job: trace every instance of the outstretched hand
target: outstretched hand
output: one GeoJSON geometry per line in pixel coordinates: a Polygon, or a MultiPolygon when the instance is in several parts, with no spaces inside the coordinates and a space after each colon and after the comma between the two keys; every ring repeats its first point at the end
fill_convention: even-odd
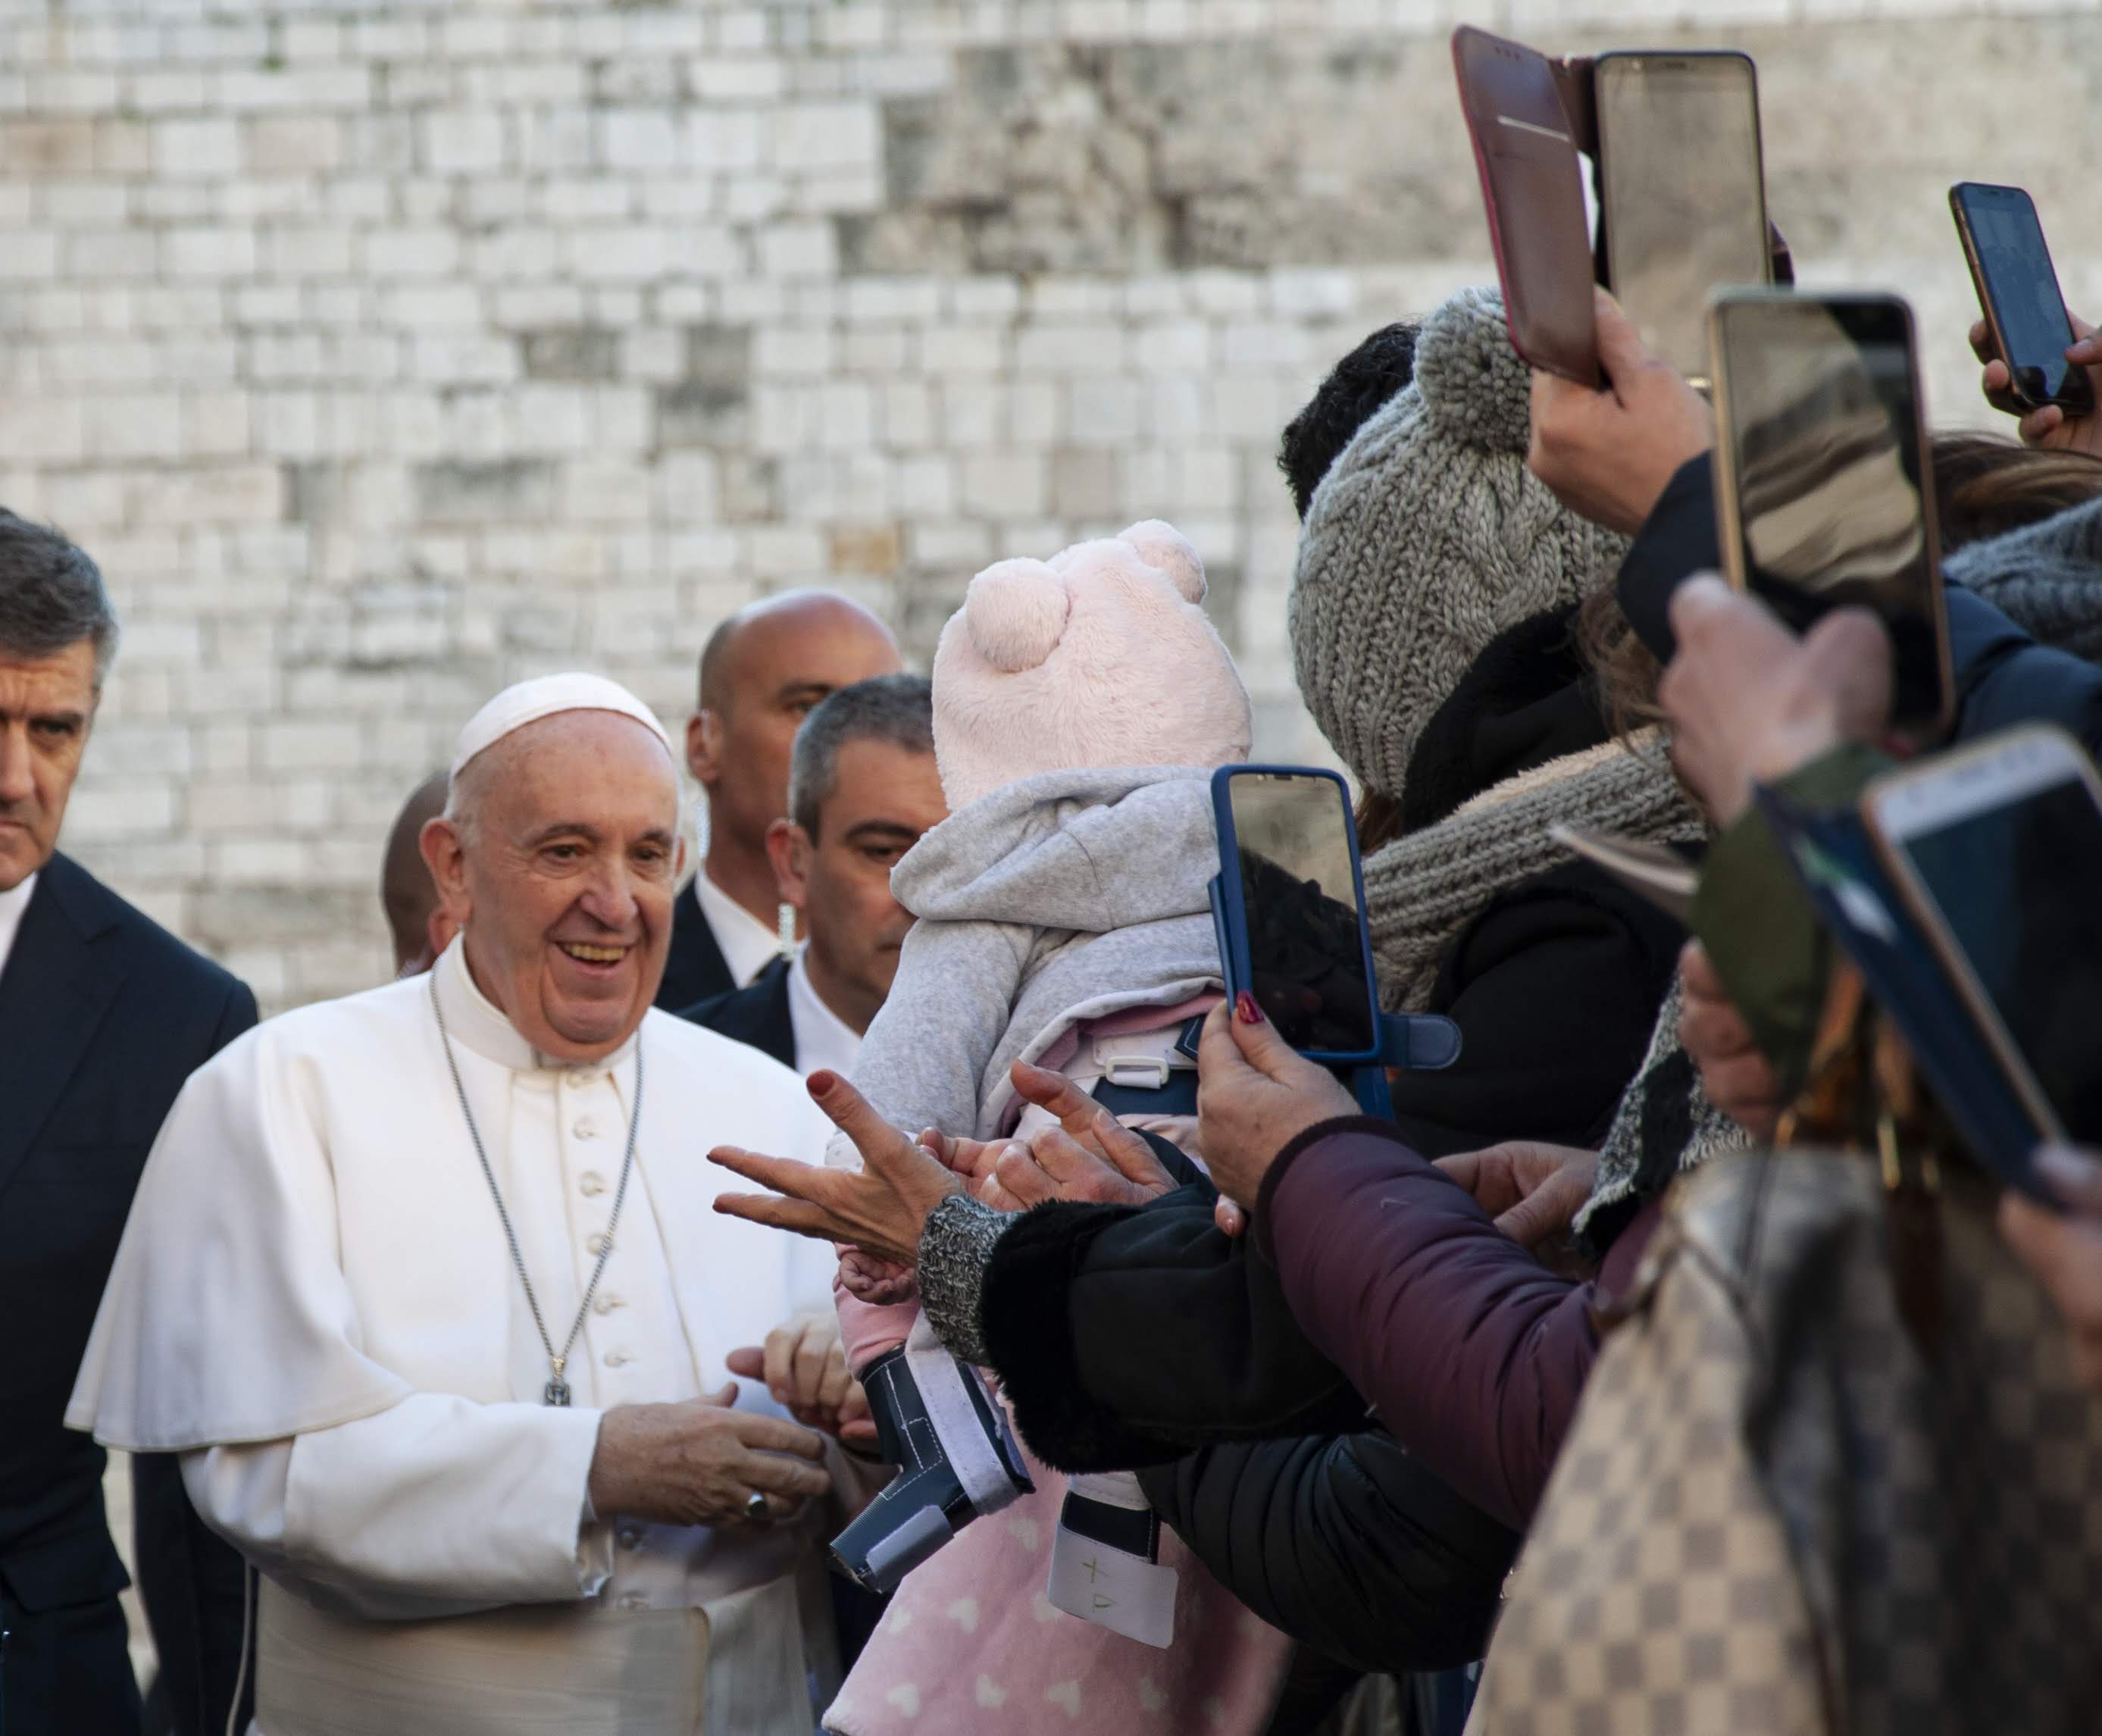
{"type": "Polygon", "coordinates": [[[913,1263],[926,1218],[945,1196],[964,1190],[965,1183],[921,1144],[884,1121],[846,1080],[823,1069],[811,1076],[805,1086],[819,1108],[852,1140],[863,1162],[858,1171],[813,1165],[724,1146],[710,1152],[711,1161],[785,1197],[729,1193],[716,1197],[716,1211],[810,1237],[846,1245],[898,1264],[913,1263]]]}
{"type": "MultiPolygon", "coordinates": [[[[1299,1134],[1324,1121],[1359,1112],[1355,1099],[1326,1068],[1295,1052],[1262,1014],[1252,996],[1243,992],[1229,1009],[1223,1002],[1207,1016],[1199,1051],[1200,1145],[1212,1179],[1223,1197],[1244,1216],[1252,1214],[1265,1178],[1283,1148],[1299,1134]]],[[[1220,1226],[1231,1232],[1232,1216],[1222,1214],[1220,1226]]]]}
{"type": "Polygon", "coordinates": [[[1000,1210],[1018,1210],[1053,1200],[1139,1205],[1173,1189],[1173,1181],[1145,1141],[1062,1073],[1018,1061],[1010,1068],[1010,1079],[1021,1098],[1054,1117],[1058,1126],[1041,1127],[1028,1135],[983,1144],[929,1135],[951,1168],[972,1164],[979,1199],[1000,1210]]]}
{"type": "Polygon", "coordinates": [[[1436,1159],[1436,1165],[1462,1188],[1494,1219],[1497,1228],[1530,1250],[1565,1232],[1590,1196],[1600,1157],[1596,1151],[1521,1140],[1436,1159]]]}

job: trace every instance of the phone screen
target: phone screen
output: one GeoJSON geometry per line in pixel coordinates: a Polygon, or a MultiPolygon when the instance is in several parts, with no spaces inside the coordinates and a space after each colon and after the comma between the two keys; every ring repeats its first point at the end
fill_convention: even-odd
{"type": "Polygon", "coordinates": [[[1942,824],[1914,831],[1897,842],[1949,931],[1964,952],[1984,992],[2069,1136],[2082,1143],[2102,1142],[2102,902],[2095,890],[2102,870],[2102,815],[2085,782],[2076,777],[2055,782],[1942,824]]]}
{"type": "Polygon", "coordinates": [[[1935,728],[1944,714],[1946,679],[1937,574],[1930,535],[1909,322],[1902,303],[1886,297],[1831,298],[1776,295],[1726,301],[1717,307],[1717,364],[1725,375],[1718,405],[1727,419],[1732,472],[1723,482],[1736,490],[1741,566],[1750,585],[1798,632],[1835,606],[1864,606],[1878,614],[1891,635],[1896,655],[1894,722],[1915,732],[1935,728]]]}
{"type": "Polygon", "coordinates": [[[1716,286],[1765,285],[1770,273],[1754,73],[1748,59],[1731,54],[1687,56],[1608,55],[1598,61],[1595,75],[1609,286],[1649,347],[1690,380],[1705,382],[1710,365],[1704,317],[1709,292],[1716,286]]]}
{"type": "Polygon", "coordinates": [[[1342,787],[1332,779],[1285,773],[1235,773],[1228,783],[1249,951],[1250,990],[1264,1013],[1293,1048],[1310,1054],[1363,1054],[1376,1048],[1374,1007],[1352,859],[1352,821],[1342,787]]]}
{"type": "Polygon", "coordinates": [[[2021,395],[2033,405],[2054,402],[2066,394],[2070,375],[2075,396],[2086,400],[2085,378],[2063,354],[2074,337],[2033,202],[2020,188],[1966,184],[1955,189],[1992,313],[2006,347],[2006,360],[2021,395]]]}

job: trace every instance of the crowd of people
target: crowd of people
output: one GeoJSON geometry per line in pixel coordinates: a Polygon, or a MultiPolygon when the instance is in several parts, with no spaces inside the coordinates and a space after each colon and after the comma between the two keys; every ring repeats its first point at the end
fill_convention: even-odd
{"type": "MultiPolygon", "coordinates": [[[[1838,809],[1887,763],[1892,648],[1874,615],[1840,609],[1800,636],[1719,579],[1710,407],[1599,295],[1600,389],[1528,369],[1492,290],[1470,290],[1344,356],[1282,434],[1279,463],[1302,524],[1288,619],[1301,695],[1350,776],[1381,1005],[1451,1019],[1463,1046],[1449,1068],[1393,1071],[1381,1117],[1225,984],[1206,890],[1218,866],[1208,775],[1249,756],[1252,713],[1188,541],[1160,522],[979,573],[923,678],[867,609],[818,590],[766,598],[714,630],[682,743],[624,688],[585,673],[523,681],[491,696],[376,849],[397,979],[258,1023],[254,998],[57,849],[119,633],[95,562],[55,531],[0,515],[0,1318],[15,1325],[0,1413],[0,1699],[7,1736],[550,1731],[645,1736],[1065,1729],[1211,1731],[2051,1731],[2091,1726],[2102,1672],[2102,1155],[2042,1152],[2055,1207],[1992,1189],[1891,1045],[1780,860],[1755,791],[1838,809]],[[100,1492],[104,1446],[135,1454],[135,1560],[158,1663],[142,1710],[100,1492]],[[1700,870],[1690,920],[1571,851],[1569,828],[1665,847],[1700,870]],[[680,768],[701,786],[705,841],[690,865],[680,768]]],[[[1960,740],[2035,720],[2102,745],[2102,420],[2054,411],[1931,443],[1960,740]]],[[[2069,352],[2102,385],[2102,342],[2069,352]]]]}

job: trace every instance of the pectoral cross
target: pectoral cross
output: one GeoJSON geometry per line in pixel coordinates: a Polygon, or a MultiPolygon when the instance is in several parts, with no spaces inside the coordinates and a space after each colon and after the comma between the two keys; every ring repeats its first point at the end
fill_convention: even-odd
{"type": "Polygon", "coordinates": [[[543,1403],[551,1407],[567,1408],[570,1405],[571,1396],[570,1388],[562,1377],[565,1358],[554,1358],[552,1361],[552,1376],[543,1389],[543,1403]]]}

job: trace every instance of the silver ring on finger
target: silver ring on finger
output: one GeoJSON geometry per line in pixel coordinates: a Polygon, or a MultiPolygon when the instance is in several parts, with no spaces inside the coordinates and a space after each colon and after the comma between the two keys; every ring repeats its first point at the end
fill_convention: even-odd
{"type": "Polygon", "coordinates": [[[762,1492],[754,1490],[748,1494],[744,1506],[744,1512],[747,1519],[755,1523],[765,1522],[769,1516],[769,1509],[766,1497],[762,1492]]]}

